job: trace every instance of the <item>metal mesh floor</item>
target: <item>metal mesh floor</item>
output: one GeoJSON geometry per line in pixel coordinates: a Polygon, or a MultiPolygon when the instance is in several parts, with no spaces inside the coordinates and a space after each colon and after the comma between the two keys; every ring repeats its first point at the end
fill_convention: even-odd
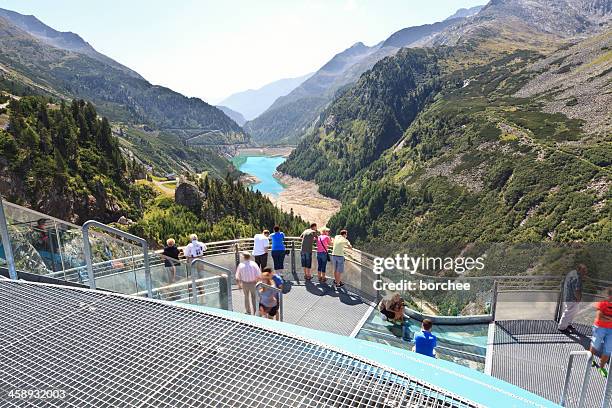
{"type": "MultiPolygon", "coordinates": [[[[496,322],[494,338],[491,375],[532,392],[557,403],[561,397],[570,351],[585,350],[589,343],[590,327],[575,325],[581,333],[569,336],[558,332],[555,321],[513,320],[496,322]]],[[[568,398],[566,407],[577,407],[580,392],[579,387],[583,377],[586,358],[579,357],[574,361],[568,398]]],[[[593,369],[590,378],[590,383],[585,403],[587,407],[598,407],[602,405],[605,380],[593,369]]]]}
{"type": "Polygon", "coordinates": [[[476,405],[444,391],[435,389],[407,376],[305,339],[290,336],[241,321],[154,301],[106,293],[46,285],[0,280],[0,399],[0,406],[116,407],[120,406],[205,407],[471,407],[476,405]],[[63,390],[66,396],[56,399],[10,398],[9,391],[34,390],[63,390]]]}
{"type": "MultiPolygon", "coordinates": [[[[359,296],[344,288],[339,291],[334,290],[330,285],[310,284],[304,285],[292,285],[290,291],[283,295],[284,309],[284,322],[323,331],[349,336],[371,308],[369,304],[363,302],[359,296]]],[[[245,312],[244,297],[242,290],[235,288],[232,293],[233,309],[238,312],[245,312]]]]}

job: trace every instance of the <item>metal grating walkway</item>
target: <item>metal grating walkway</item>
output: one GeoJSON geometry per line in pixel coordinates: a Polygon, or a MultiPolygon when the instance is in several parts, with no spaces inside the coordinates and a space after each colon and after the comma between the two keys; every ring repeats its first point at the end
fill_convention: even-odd
{"type": "Polygon", "coordinates": [[[102,292],[38,284],[0,280],[0,401],[0,406],[125,407],[372,407],[382,408],[415,407],[471,407],[476,405],[413,379],[402,373],[391,371],[308,340],[286,335],[260,326],[171,304],[102,292]],[[10,390],[64,390],[64,398],[40,400],[8,397],[10,390]]]}
{"type": "MultiPolygon", "coordinates": [[[[312,284],[308,283],[304,285],[292,285],[290,291],[283,295],[284,309],[284,322],[318,330],[349,336],[371,308],[369,304],[363,302],[361,298],[349,289],[342,288],[337,292],[330,285],[312,284]]],[[[236,289],[232,293],[233,310],[239,312],[245,312],[243,291],[236,289]]]]}
{"type": "MultiPolygon", "coordinates": [[[[563,383],[571,351],[585,350],[590,341],[590,327],[575,325],[580,333],[569,336],[558,332],[556,322],[549,320],[512,320],[496,322],[492,352],[491,375],[532,392],[552,401],[559,402],[563,389],[563,383]]],[[[590,384],[585,403],[585,407],[598,407],[602,406],[605,379],[592,368],[590,384]]],[[[583,377],[586,358],[576,358],[572,372],[570,391],[567,407],[577,407],[580,386],[583,377]]]]}

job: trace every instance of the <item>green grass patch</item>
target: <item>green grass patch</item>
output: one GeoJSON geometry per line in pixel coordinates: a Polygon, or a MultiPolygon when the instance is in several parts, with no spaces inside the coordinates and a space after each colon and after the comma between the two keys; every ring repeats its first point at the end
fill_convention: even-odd
{"type": "Polygon", "coordinates": [[[535,138],[542,140],[553,140],[557,141],[570,140],[579,140],[582,132],[582,121],[578,119],[568,119],[565,115],[558,113],[551,114],[537,111],[530,111],[518,110],[511,112],[505,112],[504,115],[507,119],[524,128],[530,130],[535,138]]]}

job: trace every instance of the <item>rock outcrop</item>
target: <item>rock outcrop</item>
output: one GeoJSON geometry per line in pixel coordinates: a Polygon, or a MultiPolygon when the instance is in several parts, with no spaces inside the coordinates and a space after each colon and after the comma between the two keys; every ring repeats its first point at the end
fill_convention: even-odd
{"type": "Polygon", "coordinates": [[[202,202],[204,197],[196,185],[188,182],[181,182],[177,187],[175,191],[175,202],[188,208],[194,212],[199,212],[202,206],[202,202]]]}

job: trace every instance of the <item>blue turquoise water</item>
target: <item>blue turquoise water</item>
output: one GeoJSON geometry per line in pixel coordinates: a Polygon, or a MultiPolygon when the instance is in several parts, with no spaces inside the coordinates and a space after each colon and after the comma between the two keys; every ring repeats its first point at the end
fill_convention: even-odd
{"type": "Polygon", "coordinates": [[[276,195],[284,190],[284,186],[278,182],[278,180],[272,176],[279,165],[285,161],[284,157],[252,156],[248,156],[246,160],[239,168],[242,172],[256,176],[260,181],[259,183],[252,185],[252,188],[261,192],[276,195]]]}

